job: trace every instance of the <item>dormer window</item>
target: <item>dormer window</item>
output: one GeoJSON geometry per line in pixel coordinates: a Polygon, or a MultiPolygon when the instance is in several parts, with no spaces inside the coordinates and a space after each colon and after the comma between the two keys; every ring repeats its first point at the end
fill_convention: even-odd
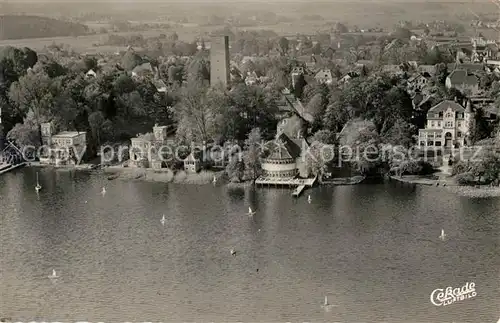
{"type": "Polygon", "coordinates": [[[441,118],[443,117],[443,112],[439,112],[438,117],[441,118]]]}
{"type": "Polygon", "coordinates": [[[451,112],[448,112],[446,115],[447,118],[451,118],[453,116],[451,112]]]}

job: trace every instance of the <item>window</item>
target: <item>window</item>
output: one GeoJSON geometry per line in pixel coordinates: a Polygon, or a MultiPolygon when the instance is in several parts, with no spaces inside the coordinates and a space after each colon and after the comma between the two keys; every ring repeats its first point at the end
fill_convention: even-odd
{"type": "Polygon", "coordinates": [[[461,132],[457,132],[457,137],[460,138],[462,137],[462,133],[461,132]]]}
{"type": "Polygon", "coordinates": [[[443,117],[443,112],[439,112],[438,117],[441,118],[443,117]]]}
{"type": "Polygon", "coordinates": [[[438,121],[438,127],[441,127],[441,123],[442,122],[438,121]]]}
{"type": "Polygon", "coordinates": [[[451,112],[448,112],[446,115],[447,118],[451,118],[453,116],[451,112]]]}
{"type": "Polygon", "coordinates": [[[436,133],[436,138],[442,138],[442,134],[440,133],[436,133]]]}
{"type": "Polygon", "coordinates": [[[453,127],[453,123],[450,121],[449,121],[445,123],[445,127],[448,128],[449,128],[453,127]]]}
{"type": "Polygon", "coordinates": [[[425,142],[423,141],[421,141],[420,144],[420,146],[425,146],[425,142]]]}
{"type": "Polygon", "coordinates": [[[460,122],[458,122],[458,127],[461,127],[462,125],[462,123],[460,122]]]}
{"type": "Polygon", "coordinates": [[[435,146],[441,146],[441,142],[440,141],[436,141],[435,144],[435,146]]]}
{"type": "Polygon", "coordinates": [[[434,142],[432,141],[428,141],[427,144],[429,146],[433,146],[434,142]]]}
{"type": "Polygon", "coordinates": [[[431,127],[435,127],[435,123],[433,120],[431,123],[431,127]]]}

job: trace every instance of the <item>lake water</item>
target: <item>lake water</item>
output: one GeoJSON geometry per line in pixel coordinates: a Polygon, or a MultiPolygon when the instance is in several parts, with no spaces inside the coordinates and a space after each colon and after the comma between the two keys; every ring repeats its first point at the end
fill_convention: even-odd
{"type": "Polygon", "coordinates": [[[42,188],[38,197],[35,191],[36,169],[27,168],[0,176],[0,245],[1,259],[0,316],[17,321],[164,322],[212,321],[309,322],[467,322],[496,323],[500,315],[500,199],[471,199],[458,197],[438,187],[414,187],[391,183],[386,184],[337,187],[319,187],[305,192],[305,196],[294,200],[289,189],[230,189],[226,187],[179,185],[114,180],[109,182],[103,174],[39,169],[42,188]],[[469,282],[475,282],[477,296],[439,308],[430,302],[430,294],[437,288],[460,287],[469,282]],[[332,305],[329,312],[321,307],[325,294],[332,305]],[[252,219],[245,214],[250,205],[257,212],[252,219]],[[442,227],[448,236],[444,242],[438,239],[442,227]],[[49,280],[53,268],[61,278],[49,280]],[[103,185],[108,189],[105,196],[99,194],[103,185]],[[160,222],[163,213],[167,219],[164,227],[160,222]],[[309,193],[313,199],[310,205],[306,200],[309,193]],[[236,249],[236,256],[231,256],[230,249],[236,249]]]}

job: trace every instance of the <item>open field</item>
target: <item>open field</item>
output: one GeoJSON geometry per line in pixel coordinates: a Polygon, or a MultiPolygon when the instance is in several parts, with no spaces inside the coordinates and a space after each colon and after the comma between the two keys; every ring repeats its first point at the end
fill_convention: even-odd
{"type": "MultiPolygon", "coordinates": [[[[294,22],[285,22],[272,24],[258,23],[254,26],[246,27],[232,27],[237,30],[252,30],[267,29],[275,32],[280,35],[313,34],[319,31],[328,31],[335,22],[342,22],[352,26],[356,25],[361,29],[370,27],[391,30],[395,24],[401,21],[428,22],[436,20],[445,20],[459,23],[468,28],[468,35],[475,32],[470,25],[471,20],[477,19],[475,15],[491,18],[497,17],[498,8],[492,3],[484,2],[411,2],[407,3],[397,2],[337,2],[333,3],[317,2],[256,3],[243,2],[239,3],[218,2],[209,4],[179,3],[169,3],[169,10],[159,5],[156,14],[152,13],[142,19],[132,19],[135,23],[144,22],[171,23],[172,19],[185,15],[190,21],[184,24],[175,24],[169,29],[135,32],[117,33],[121,35],[141,34],[145,37],[157,36],[162,33],[167,34],[175,31],[183,41],[191,41],[195,38],[208,35],[215,30],[223,28],[223,25],[215,26],[201,26],[195,22],[200,21],[201,17],[214,14],[222,16],[245,16],[247,12],[267,10],[283,16],[293,18],[294,22]],[[303,15],[319,14],[323,19],[309,20],[303,20],[303,15]],[[164,17],[162,21],[158,19],[164,17]]],[[[40,49],[53,43],[61,44],[67,44],[77,51],[93,53],[98,52],[114,52],[122,48],[114,46],[94,46],[107,40],[108,34],[95,34],[86,36],[7,40],[0,41],[0,46],[24,46],[36,49],[40,49]]],[[[108,21],[93,21],[85,22],[93,29],[110,26],[108,21]]],[[[498,32],[491,29],[478,30],[488,37],[498,38],[498,32]]],[[[147,11],[153,4],[147,2],[135,7],[147,11]]],[[[121,8],[119,13],[123,13],[125,9],[121,8]]]]}

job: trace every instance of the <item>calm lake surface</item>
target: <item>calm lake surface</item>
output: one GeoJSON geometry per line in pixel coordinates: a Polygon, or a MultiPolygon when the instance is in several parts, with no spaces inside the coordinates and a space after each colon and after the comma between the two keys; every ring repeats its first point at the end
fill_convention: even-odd
{"type": "Polygon", "coordinates": [[[16,321],[167,322],[209,321],[312,322],[467,322],[496,323],[500,315],[500,199],[471,199],[459,197],[437,187],[411,187],[393,183],[311,189],[298,199],[293,199],[289,189],[237,189],[211,185],[201,186],[109,180],[103,174],[39,169],[42,188],[38,198],[35,189],[37,169],[27,168],[0,176],[0,316],[16,321]],[[435,288],[462,287],[467,282],[475,282],[477,296],[442,307],[431,304],[430,295],[435,288]],[[329,312],[321,307],[325,294],[333,306],[329,312]],[[245,214],[249,206],[257,212],[253,219],[245,214]],[[438,239],[442,227],[448,236],[445,242],[438,239]],[[49,280],[53,268],[61,278],[49,280]],[[103,185],[108,189],[105,196],[99,194],[103,185]],[[159,222],[163,213],[167,220],[164,226],[159,222]],[[232,247],[238,252],[233,258],[230,254],[232,247]],[[308,193],[313,203],[306,202],[308,193]]]}

